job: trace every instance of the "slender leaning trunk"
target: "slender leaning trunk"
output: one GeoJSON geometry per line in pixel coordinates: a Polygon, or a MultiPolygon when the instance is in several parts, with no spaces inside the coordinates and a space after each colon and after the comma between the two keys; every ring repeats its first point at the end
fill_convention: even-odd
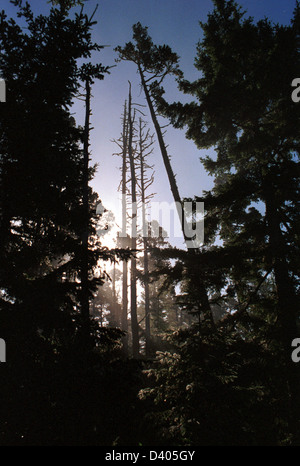
{"type": "MultiPolygon", "coordinates": [[[[199,259],[197,256],[198,250],[190,246],[189,239],[190,239],[187,235],[189,231],[183,206],[174,174],[167,151],[160,125],[159,125],[153,105],[145,79],[143,71],[140,64],[138,62],[138,69],[142,85],[151,116],[157,136],[163,160],[166,170],[171,190],[176,206],[181,225],[183,235],[187,248],[193,257],[193,260],[199,259]]],[[[215,326],[206,288],[200,277],[197,277],[200,298],[202,303],[202,308],[201,310],[209,320],[213,329],[215,326]]]]}

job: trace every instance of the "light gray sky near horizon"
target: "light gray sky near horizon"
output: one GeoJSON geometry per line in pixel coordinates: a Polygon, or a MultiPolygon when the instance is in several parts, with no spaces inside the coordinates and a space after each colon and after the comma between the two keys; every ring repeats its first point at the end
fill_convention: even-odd
{"type": "MultiPolygon", "coordinates": [[[[92,163],[98,163],[98,169],[92,184],[106,208],[115,211],[120,204],[118,200],[120,196],[117,191],[121,176],[120,169],[121,159],[112,155],[119,148],[111,141],[119,137],[121,130],[121,118],[124,102],[128,95],[128,80],[132,83],[133,101],[145,106],[145,98],[140,88],[137,72],[134,64],[122,62],[116,65],[115,60],[117,56],[113,48],[132,40],[132,25],[139,21],[146,26],[155,44],[167,44],[180,56],[180,66],[187,80],[193,80],[200,76],[194,65],[197,43],[201,38],[201,29],[198,21],[205,22],[208,14],[213,8],[213,2],[209,0],[87,0],[85,10],[90,15],[99,3],[94,19],[98,22],[93,28],[93,41],[106,46],[99,54],[93,56],[93,60],[100,62],[106,66],[114,66],[103,81],[96,82],[93,88],[92,111],[92,120],[91,149],[92,163]]],[[[212,151],[199,151],[193,142],[186,139],[184,131],[169,127],[165,137],[181,197],[192,197],[202,194],[203,190],[210,189],[213,181],[204,170],[199,160],[199,156],[204,156],[212,151]]],[[[237,2],[247,11],[246,16],[253,16],[255,21],[267,17],[274,23],[289,24],[296,4],[296,0],[241,0],[237,2]]],[[[156,194],[154,201],[173,202],[168,180],[157,144],[149,162],[155,165],[155,182],[152,189],[156,194]]],[[[28,0],[35,13],[46,13],[50,8],[45,0],[28,0]]],[[[166,97],[168,101],[179,100],[183,98],[178,92],[175,84],[168,83],[166,87],[166,97]]],[[[77,123],[83,123],[84,111],[83,103],[77,102],[74,107],[77,123]]],[[[6,0],[1,0],[0,8],[5,10],[8,15],[15,15],[15,8],[6,0]]],[[[149,122],[150,131],[154,133],[154,129],[146,108],[144,108],[145,117],[149,122]]],[[[183,239],[177,239],[174,245],[183,246],[183,239]]]]}

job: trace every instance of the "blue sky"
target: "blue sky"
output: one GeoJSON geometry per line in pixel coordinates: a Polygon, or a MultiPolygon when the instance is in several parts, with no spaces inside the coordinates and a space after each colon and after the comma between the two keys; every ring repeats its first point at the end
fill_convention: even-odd
{"type": "MultiPolygon", "coordinates": [[[[123,45],[132,38],[132,25],[138,21],[149,28],[149,33],[155,43],[160,44],[167,43],[180,57],[180,66],[186,78],[192,80],[199,76],[193,65],[196,52],[196,45],[201,37],[200,21],[205,21],[209,12],[213,10],[213,2],[209,0],[86,0],[86,11],[90,14],[99,3],[95,18],[99,22],[93,28],[93,40],[102,45],[108,45],[94,59],[108,66],[114,66],[116,55],[113,48],[119,45],[123,45]]],[[[120,181],[120,159],[112,155],[118,148],[111,140],[119,138],[121,130],[121,115],[124,102],[128,94],[128,80],[132,82],[133,100],[141,104],[145,104],[144,96],[140,91],[138,76],[134,65],[125,62],[117,64],[105,80],[94,84],[92,107],[93,111],[92,122],[93,130],[91,138],[92,161],[100,165],[92,184],[106,207],[113,209],[118,201],[117,187],[120,181]]],[[[203,189],[209,189],[213,183],[202,167],[199,158],[209,152],[197,150],[193,142],[187,140],[183,131],[175,130],[170,127],[167,131],[165,138],[172,158],[171,160],[181,196],[201,195],[203,189]]],[[[295,0],[241,0],[237,2],[256,20],[266,17],[275,22],[289,24],[295,5],[295,0]]],[[[152,189],[156,193],[156,200],[161,201],[172,202],[169,185],[157,146],[150,162],[155,165],[155,183],[152,189]]],[[[46,0],[28,0],[35,13],[45,13],[50,8],[46,0]]],[[[170,101],[182,98],[173,84],[166,88],[166,96],[170,101]]],[[[14,14],[15,8],[6,0],[1,0],[1,6],[9,15],[14,14]]],[[[83,123],[84,108],[76,104],[74,110],[76,110],[78,123],[83,123]]],[[[146,107],[145,114],[152,132],[154,132],[146,107]]]]}

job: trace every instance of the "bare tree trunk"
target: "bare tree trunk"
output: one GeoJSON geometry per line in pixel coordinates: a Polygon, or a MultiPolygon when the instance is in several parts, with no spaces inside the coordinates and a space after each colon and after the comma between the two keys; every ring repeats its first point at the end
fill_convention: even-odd
{"type": "Polygon", "coordinates": [[[128,351],[128,321],[127,317],[128,307],[128,271],[127,262],[125,259],[123,262],[123,268],[122,273],[123,271],[122,288],[122,308],[121,327],[125,334],[123,338],[123,348],[126,354],[128,351]]]}
{"type": "Polygon", "coordinates": [[[83,344],[89,345],[90,335],[90,320],[89,297],[89,273],[88,252],[89,244],[88,246],[89,234],[89,143],[90,121],[90,115],[91,111],[90,107],[91,91],[90,83],[88,79],[86,79],[85,88],[86,92],[85,103],[86,108],[85,117],[83,152],[83,221],[82,244],[82,256],[80,276],[81,280],[81,303],[82,331],[83,344]]]}
{"type": "Polygon", "coordinates": [[[117,302],[116,283],[116,264],[114,261],[113,265],[112,278],[112,296],[111,315],[111,322],[110,322],[112,326],[117,327],[119,324],[119,317],[117,311],[117,302]]]}
{"type": "MultiPolygon", "coordinates": [[[[127,203],[126,199],[127,193],[127,160],[128,138],[128,119],[126,102],[125,100],[124,109],[123,119],[122,140],[122,179],[121,183],[122,201],[122,228],[121,247],[123,248],[127,247],[127,203]]],[[[125,333],[122,339],[124,352],[128,355],[128,315],[127,317],[128,309],[128,265],[126,260],[123,260],[122,269],[122,301],[121,328],[125,333]]]]}
{"type": "Polygon", "coordinates": [[[148,248],[148,227],[146,219],[146,206],[145,181],[144,177],[145,173],[144,160],[143,148],[142,133],[142,122],[140,118],[139,123],[139,142],[140,174],[141,190],[142,212],[142,225],[143,237],[144,255],[143,259],[144,273],[144,290],[145,298],[144,296],[145,304],[145,327],[146,349],[146,356],[150,356],[151,342],[151,333],[150,310],[149,281],[149,271],[148,248]]]}
{"type": "Polygon", "coordinates": [[[128,150],[131,174],[131,189],[132,211],[131,227],[132,250],[134,254],[131,260],[131,279],[130,283],[131,297],[131,319],[132,341],[132,353],[134,358],[139,358],[139,336],[137,314],[137,288],[136,284],[137,276],[137,270],[135,253],[137,246],[137,208],[136,185],[136,180],[134,158],[132,146],[133,140],[133,121],[132,114],[131,91],[131,86],[130,84],[129,95],[129,100],[128,117],[129,127],[128,150]]]}
{"type": "Polygon", "coordinates": [[[146,347],[146,356],[149,356],[151,351],[151,331],[150,308],[150,304],[149,281],[149,277],[148,279],[149,271],[149,266],[147,244],[147,238],[144,238],[144,271],[145,279],[144,277],[145,282],[144,286],[145,300],[145,325],[146,347]]]}
{"type": "Polygon", "coordinates": [[[189,231],[185,227],[185,215],[183,215],[182,203],[176,181],[167,151],[164,141],[163,136],[160,125],[159,125],[153,105],[149,92],[148,88],[146,84],[143,72],[141,68],[140,64],[138,64],[138,68],[141,80],[142,85],[146,98],[152,120],[154,125],[163,159],[167,174],[170,186],[174,201],[175,201],[181,223],[184,238],[186,241],[186,232],[189,231]]]}

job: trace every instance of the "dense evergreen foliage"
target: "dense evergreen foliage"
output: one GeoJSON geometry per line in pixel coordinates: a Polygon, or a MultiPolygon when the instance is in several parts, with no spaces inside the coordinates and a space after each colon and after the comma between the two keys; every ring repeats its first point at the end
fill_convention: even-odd
{"type": "MultiPolygon", "coordinates": [[[[290,86],[299,69],[298,45],[299,41],[299,5],[297,4],[291,26],[287,27],[276,25],[265,19],[255,24],[251,18],[244,19],[244,14],[234,1],[216,1],[213,13],[209,15],[207,23],[202,25],[204,38],[198,45],[195,67],[202,73],[200,78],[192,83],[182,80],[179,85],[184,92],[192,95],[196,100],[189,104],[176,103],[169,105],[163,100],[163,89],[156,89],[156,97],[164,114],[169,116],[175,127],[187,127],[187,137],[193,139],[199,148],[215,147],[216,159],[208,158],[202,160],[207,171],[214,176],[215,185],[212,191],[196,199],[204,201],[206,212],[206,239],[220,238],[222,245],[212,248],[206,248],[203,252],[204,262],[215,270],[217,266],[222,275],[218,282],[211,276],[217,303],[231,309],[235,314],[227,319],[242,331],[250,332],[251,339],[260,332],[272,344],[277,341],[279,353],[283,352],[284,367],[292,409],[290,416],[298,418],[299,403],[298,390],[298,370],[291,360],[291,342],[299,333],[299,232],[299,107],[295,106],[291,98],[290,86]],[[281,72],[276,71],[280,62],[281,72]]],[[[295,418],[292,428],[297,436],[298,426],[295,418]]],[[[274,357],[281,358],[276,351],[274,357]]]]}

